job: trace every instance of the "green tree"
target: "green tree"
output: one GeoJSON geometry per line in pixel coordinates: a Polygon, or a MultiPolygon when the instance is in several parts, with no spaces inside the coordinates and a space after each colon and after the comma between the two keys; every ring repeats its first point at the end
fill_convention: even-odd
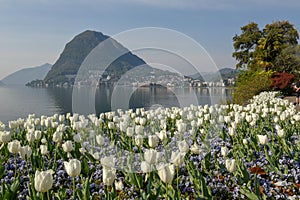
{"type": "Polygon", "coordinates": [[[300,46],[298,45],[293,45],[295,46],[290,46],[282,50],[278,56],[276,58],[274,62],[274,65],[278,72],[288,72],[295,75],[295,78],[298,79],[300,78],[300,73],[299,75],[300,69],[300,46]]]}
{"type": "Polygon", "coordinates": [[[276,58],[277,58],[285,48],[296,45],[299,38],[298,32],[297,31],[292,24],[291,24],[287,21],[278,21],[271,24],[267,24],[263,30],[263,36],[258,42],[258,44],[256,50],[256,58],[257,62],[260,66],[266,70],[268,70],[272,69],[275,71],[277,71],[275,63],[276,58]]]}
{"type": "Polygon", "coordinates": [[[254,56],[257,45],[262,36],[262,31],[260,31],[257,24],[253,22],[252,22],[247,25],[240,28],[242,32],[241,35],[236,35],[233,37],[235,53],[234,51],[233,56],[238,62],[235,68],[246,68],[252,64],[254,60],[254,56]]]}
{"type": "Polygon", "coordinates": [[[244,69],[237,79],[237,85],[233,97],[233,101],[236,103],[243,103],[259,92],[272,89],[272,84],[278,83],[282,83],[282,80],[279,80],[285,73],[292,74],[299,77],[300,67],[300,61],[299,57],[300,47],[297,46],[299,37],[298,33],[294,26],[287,21],[278,21],[265,25],[264,29],[261,31],[256,23],[252,22],[245,26],[241,27],[242,34],[233,36],[233,41],[234,51],[232,55],[238,61],[235,67],[244,69]],[[279,74],[275,82],[272,76],[274,72],[280,73],[279,74]]]}
{"type": "Polygon", "coordinates": [[[263,30],[259,29],[256,23],[252,22],[245,26],[241,27],[242,32],[241,35],[236,35],[233,37],[234,47],[233,57],[238,61],[236,68],[244,68],[252,70],[258,70],[263,69],[267,70],[267,71],[271,69],[277,71],[275,63],[276,57],[279,56],[284,49],[291,46],[297,45],[299,37],[298,33],[294,26],[287,21],[276,21],[271,24],[267,24],[263,30]]]}

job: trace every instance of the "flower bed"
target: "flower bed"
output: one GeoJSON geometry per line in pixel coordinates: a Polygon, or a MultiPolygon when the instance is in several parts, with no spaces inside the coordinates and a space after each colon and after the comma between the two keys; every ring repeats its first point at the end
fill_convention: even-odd
{"type": "Polygon", "coordinates": [[[184,108],[162,108],[146,111],[142,109],[103,113],[98,117],[94,115],[84,116],[73,114],[35,117],[31,115],[24,119],[9,122],[9,128],[0,123],[1,158],[0,173],[1,184],[0,199],[6,199],[114,199],[239,199],[288,199],[300,199],[300,166],[299,158],[300,142],[299,138],[300,122],[300,114],[296,112],[295,107],[286,100],[276,98],[277,93],[262,93],[253,98],[247,106],[232,105],[192,106],[184,108]]]}

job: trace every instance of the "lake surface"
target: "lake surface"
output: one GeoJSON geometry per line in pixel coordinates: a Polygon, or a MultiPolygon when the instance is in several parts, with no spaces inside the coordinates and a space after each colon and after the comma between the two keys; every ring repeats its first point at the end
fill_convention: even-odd
{"type": "Polygon", "coordinates": [[[132,89],[132,87],[121,87],[115,88],[106,86],[102,86],[91,93],[84,88],[76,89],[77,95],[75,98],[82,97],[80,101],[81,108],[77,109],[78,106],[71,105],[75,102],[72,88],[31,88],[23,86],[6,86],[4,87],[0,87],[0,121],[6,123],[11,120],[15,120],[18,118],[24,118],[29,114],[34,113],[38,116],[45,115],[49,116],[56,113],[63,114],[70,112],[80,111],[79,113],[84,114],[91,113],[87,107],[93,107],[96,114],[113,110],[119,108],[123,109],[144,107],[147,109],[155,108],[159,106],[168,107],[176,106],[179,107],[187,106],[191,104],[202,105],[208,104],[223,103],[228,99],[231,99],[232,90],[224,88],[175,88],[153,87],[141,87],[132,89]]]}

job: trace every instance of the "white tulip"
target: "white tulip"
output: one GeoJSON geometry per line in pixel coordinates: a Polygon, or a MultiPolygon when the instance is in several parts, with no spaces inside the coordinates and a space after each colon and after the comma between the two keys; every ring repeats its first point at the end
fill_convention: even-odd
{"type": "Polygon", "coordinates": [[[235,171],[236,169],[236,163],[235,159],[226,159],[225,162],[226,169],[231,173],[235,171]]]}
{"type": "Polygon", "coordinates": [[[174,177],[175,171],[174,165],[172,164],[161,164],[163,165],[159,165],[157,169],[158,170],[158,174],[160,178],[164,183],[171,184],[174,177]]]}
{"type": "Polygon", "coordinates": [[[178,144],[179,149],[181,153],[187,153],[189,151],[189,147],[188,143],[184,140],[183,141],[179,141],[178,144]]]}
{"type": "Polygon", "coordinates": [[[3,143],[8,143],[11,139],[11,133],[8,131],[0,131],[0,142],[3,143]]]}
{"type": "Polygon", "coordinates": [[[122,180],[118,181],[115,181],[115,187],[117,191],[122,191],[124,187],[124,185],[122,181],[122,180]]]}
{"type": "Polygon", "coordinates": [[[69,153],[74,150],[74,147],[72,141],[69,140],[67,141],[66,142],[62,144],[62,147],[65,152],[69,153]]]}
{"type": "Polygon", "coordinates": [[[285,134],[283,129],[278,129],[277,133],[280,138],[284,137],[284,133],[285,134]]]}
{"type": "Polygon", "coordinates": [[[114,168],[115,164],[115,160],[114,156],[110,155],[112,156],[105,156],[105,157],[101,159],[101,164],[106,168],[114,168]]]}
{"type": "Polygon", "coordinates": [[[140,125],[136,125],[138,126],[135,126],[135,133],[138,134],[143,134],[144,130],[144,127],[140,125]]]}
{"type": "Polygon", "coordinates": [[[200,146],[195,143],[191,146],[190,151],[194,154],[200,154],[201,153],[201,149],[200,146]]]}
{"type": "Polygon", "coordinates": [[[22,159],[27,160],[29,157],[30,159],[30,157],[32,153],[32,149],[27,145],[23,147],[20,147],[20,149],[19,153],[22,159]]]}
{"type": "Polygon", "coordinates": [[[105,143],[105,138],[101,135],[97,135],[96,137],[96,141],[99,146],[103,146],[105,143]]]}
{"type": "Polygon", "coordinates": [[[40,145],[40,150],[42,155],[47,155],[48,153],[48,149],[47,145],[40,145]]]}
{"type": "Polygon", "coordinates": [[[227,156],[229,151],[227,147],[226,146],[222,146],[221,149],[221,154],[224,158],[225,157],[227,156]]]}
{"type": "Polygon", "coordinates": [[[79,160],[75,159],[72,159],[68,162],[64,162],[64,166],[66,171],[68,175],[74,178],[75,177],[79,175],[80,175],[81,169],[81,164],[79,160]]]}
{"type": "Polygon", "coordinates": [[[114,122],[108,122],[108,128],[111,130],[115,128],[114,122]]]}
{"type": "Polygon", "coordinates": [[[34,135],[36,140],[40,140],[42,135],[42,132],[40,130],[36,130],[34,133],[34,135]]]}
{"type": "Polygon", "coordinates": [[[127,136],[132,137],[134,134],[134,128],[132,127],[127,127],[126,132],[127,136]]]}
{"type": "Polygon", "coordinates": [[[29,143],[31,143],[35,141],[35,135],[33,131],[28,131],[26,135],[26,138],[29,143]]]}
{"type": "Polygon", "coordinates": [[[164,130],[160,130],[162,131],[156,132],[156,134],[161,141],[165,140],[167,137],[166,131],[164,130]]]}
{"type": "Polygon", "coordinates": [[[21,147],[20,141],[16,140],[14,140],[8,143],[8,148],[9,152],[13,154],[17,154],[19,151],[21,147]]]}
{"type": "Polygon", "coordinates": [[[177,124],[177,128],[179,133],[184,133],[186,130],[186,124],[182,122],[177,124]]]}
{"type": "Polygon", "coordinates": [[[159,140],[158,142],[158,139],[156,135],[149,135],[148,138],[148,143],[151,148],[155,148],[158,144],[159,140]]]}
{"type": "Polygon", "coordinates": [[[43,172],[37,171],[35,172],[34,185],[35,189],[39,192],[43,192],[42,193],[46,192],[51,189],[52,185],[53,185],[53,181],[52,174],[51,170],[46,170],[48,171],[41,171],[43,172]]]}
{"type": "Polygon", "coordinates": [[[138,135],[136,136],[135,137],[135,142],[137,146],[142,146],[143,144],[143,140],[144,140],[142,135],[138,135]]]}
{"type": "Polygon", "coordinates": [[[265,145],[268,141],[267,135],[257,135],[259,143],[263,145],[265,145]]]}
{"type": "Polygon", "coordinates": [[[104,166],[103,171],[103,180],[104,184],[109,186],[113,184],[116,177],[116,170],[113,168],[105,168],[104,166]]]}
{"type": "Polygon", "coordinates": [[[58,132],[56,131],[53,135],[53,136],[52,140],[56,143],[60,143],[62,140],[62,132],[58,132]]]}
{"type": "Polygon", "coordinates": [[[145,161],[142,161],[141,164],[141,171],[144,173],[148,173],[152,171],[150,164],[145,161]]]}
{"type": "Polygon", "coordinates": [[[146,149],[145,153],[144,154],[144,158],[147,163],[150,164],[150,165],[155,163],[156,162],[157,152],[156,150],[152,149],[146,149]]]}
{"type": "Polygon", "coordinates": [[[178,151],[174,152],[172,152],[171,155],[171,163],[175,164],[174,165],[174,166],[179,167],[183,164],[184,160],[185,154],[178,151]]]}

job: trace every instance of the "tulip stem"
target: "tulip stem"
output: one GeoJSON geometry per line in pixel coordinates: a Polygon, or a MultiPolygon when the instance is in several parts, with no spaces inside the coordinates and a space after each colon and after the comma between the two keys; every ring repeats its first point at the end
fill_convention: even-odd
{"type": "Polygon", "coordinates": [[[166,183],[166,200],[168,200],[168,183],[166,183]]]}
{"type": "Polygon", "coordinates": [[[177,165],[176,170],[177,176],[176,174],[177,178],[176,180],[177,182],[177,193],[179,191],[178,188],[179,182],[178,177],[179,165],[178,167],[177,165]]]}
{"type": "Polygon", "coordinates": [[[47,190],[47,199],[50,200],[49,190],[48,192],[47,190]]]}
{"type": "Polygon", "coordinates": [[[73,177],[73,199],[75,200],[75,177],[73,177]]]}
{"type": "Polygon", "coordinates": [[[17,157],[15,153],[14,157],[15,169],[14,174],[14,178],[16,178],[17,168],[17,157]]]}

